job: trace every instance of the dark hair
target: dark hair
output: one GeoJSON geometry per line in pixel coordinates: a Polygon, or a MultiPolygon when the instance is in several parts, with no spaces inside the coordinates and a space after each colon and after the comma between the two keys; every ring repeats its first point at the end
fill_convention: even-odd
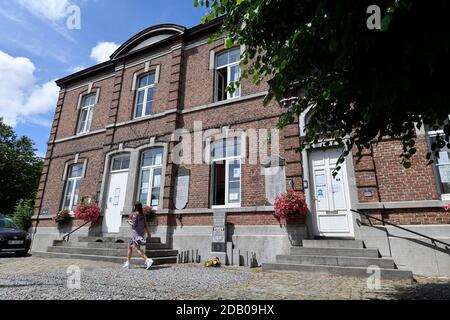
{"type": "Polygon", "coordinates": [[[141,220],[145,219],[144,210],[143,212],[143,207],[142,203],[138,202],[139,203],[136,203],[134,207],[134,211],[139,213],[139,219],[141,220]]]}

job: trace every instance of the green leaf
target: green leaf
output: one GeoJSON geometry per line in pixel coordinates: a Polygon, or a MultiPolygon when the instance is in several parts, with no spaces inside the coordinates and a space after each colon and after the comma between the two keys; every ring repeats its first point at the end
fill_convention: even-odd
{"type": "Polygon", "coordinates": [[[234,44],[232,39],[231,38],[227,38],[225,43],[225,47],[228,49],[232,48],[234,44]]]}

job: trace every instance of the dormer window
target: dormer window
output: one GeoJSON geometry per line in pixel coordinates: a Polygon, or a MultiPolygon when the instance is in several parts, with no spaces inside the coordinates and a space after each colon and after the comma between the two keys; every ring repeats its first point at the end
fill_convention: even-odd
{"type": "Polygon", "coordinates": [[[155,81],[155,73],[148,73],[138,78],[137,82],[138,86],[136,96],[135,114],[134,115],[135,118],[140,118],[148,116],[152,114],[153,110],[154,91],[155,81]]]}
{"type": "Polygon", "coordinates": [[[83,97],[81,101],[79,120],[77,131],[77,134],[82,134],[87,133],[90,131],[92,123],[93,115],[95,107],[97,96],[96,94],[91,94],[83,97]]]}
{"type": "Polygon", "coordinates": [[[221,54],[216,57],[216,91],[215,93],[216,97],[216,101],[222,101],[238,97],[240,96],[240,87],[236,87],[234,93],[227,92],[226,89],[230,84],[234,82],[239,81],[240,75],[240,48],[234,49],[221,54]]]}

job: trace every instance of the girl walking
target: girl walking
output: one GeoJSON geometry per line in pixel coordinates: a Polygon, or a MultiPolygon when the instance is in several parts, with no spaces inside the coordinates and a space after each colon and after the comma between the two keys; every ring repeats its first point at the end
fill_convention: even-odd
{"type": "Polygon", "coordinates": [[[128,269],[130,268],[130,262],[134,248],[140,256],[145,260],[145,265],[147,270],[150,269],[154,262],[152,259],[148,258],[144,252],[141,247],[146,245],[145,234],[147,230],[148,236],[151,236],[147,229],[147,223],[145,215],[143,211],[143,205],[140,203],[136,203],[134,208],[134,212],[129,216],[128,223],[131,225],[133,234],[130,242],[128,246],[127,260],[123,266],[123,268],[128,269]]]}

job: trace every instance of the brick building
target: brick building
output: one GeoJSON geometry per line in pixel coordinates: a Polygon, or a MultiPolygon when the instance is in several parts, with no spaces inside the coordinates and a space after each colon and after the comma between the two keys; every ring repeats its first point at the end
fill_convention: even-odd
{"type": "MultiPolygon", "coordinates": [[[[448,256],[439,256],[425,247],[404,239],[393,230],[390,238],[385,235],[387,230],[361,225],[361,218],[349,209],[359,209],[403,225],[413,225],[441,239],[448,238],[450,217],[441,210],[450,198],[449,185],[445,174],[449,158],[441,157],[440,166],[427,166],[422,157],[416,157],[412,170],[401,169],[398,156],[402,149],[398,141],[385,141],[366,153],[358,165],[350,155],[335,181],[330,175],[339,152],[335,150],[324,152],[310,148],[301,153],[297,152],[308,113],[279,133],[272,131],[284,110],[282,104],[274,102],[264,107],[262,101],[267,92],[267,83],[257,86],[245,79],[233,93],[225,91],[226,85],[240,77],[239,55],[245,48],[237,46],[227,50],[222,39],[209,43],[208,38],[219,29],[221,21],[187,29],[181,26],[168,24],[151,27],[134,36],[120,47],[108,61],[56,81],[61,89],[57,105],[35,207],[33,251],[43,252],[52,242],[79,225],[77,221],[63,231],[57,228],[50,218],[63,209],[72,210],[81,199],[86,197],[97,200],[103,211],[103,224],[92,228],[84,227],[75,234],[89,234],[97,236],[124,235],[128,232],[126,218],[135,202],[139,201],[157,208],[157,220],[152,225],[152,233],[179,251],[196,251],[203,260],[211,254],[213,218],[215,213],[226,212],[226,236],[228,259],[232,258],[234,251],[253,255],[258,263],[273,262],[276,255],[284,253],[303,239],[317,237],[363,239],[366,245],[377,247],[383,255],[393,256],[398,262],[420,273],[445,274],[443,266],[450,267],[448,256]],[[304,193],[311,211],[306,221],[299,219],[284,225],[273,216],[273,196],[289,188],[304,193]],[[432,267],[415,264],[404,249],[423,250],[424,257],[433,255],[432,267]]],[[[418,153],[426,151],[433,132],[418,132],[418,153]]]]}

